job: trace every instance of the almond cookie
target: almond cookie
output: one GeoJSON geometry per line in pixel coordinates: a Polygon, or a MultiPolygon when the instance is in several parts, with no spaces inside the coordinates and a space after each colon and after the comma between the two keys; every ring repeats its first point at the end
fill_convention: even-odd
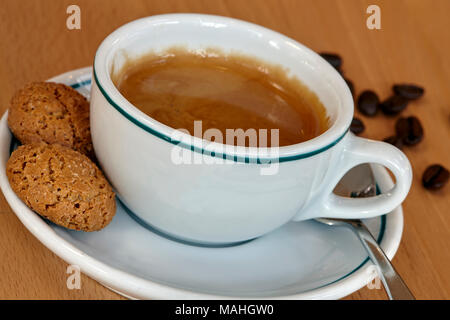
{"type": "Polygon", "coordinates": [[[93,158],[93,150],[90,132],[89,113],[89,104],[85,97],[72,88],[63,84],[48,82],[35,82],[27,85],[16,93],[11,100],[8,117],[8,124],[11,130],[18,140],[23,144],[43,141],[50,144],[57,143],[76,150],[93,158]]]}
{"type": "Polygon", "coordinates": [[[86,231],[95,231],[104,228],[112,219],[116,210],[115,195],[111,187],[98,167],[86,156],[69,148],[56,144],[51,145],[42,142],[19,146],[12,154],[7,163],[6,171],[11,187],[18,196],[29,207],[42,216],[61,226],[71,229],[86,231]]]}

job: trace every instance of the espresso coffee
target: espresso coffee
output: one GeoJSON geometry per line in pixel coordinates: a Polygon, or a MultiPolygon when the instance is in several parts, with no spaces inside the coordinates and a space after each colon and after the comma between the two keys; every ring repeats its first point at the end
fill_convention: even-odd
{"type": "Polygon", "coordinates": [[[138,59],[127,61],[120,70],[112,72],[113,82],[124,97],[136,107],[157,121],[176,129],[187,129],[193,136],[195,122],[201,121],[202,133],[211,128],[219,130],[223,137],[220,142],[215,135],[201,136],[206,139],[222,143],[258,147],[286,146],[312,139],[327,130],[329,120],[324,107],[316,95],[297,79],[289,76],[283,68],[265,63],[255,58],[239,55],[226,55],[216,51],[195,52],[179,49],[174,49],[158,54],[149,54],[138,59]],[[242,129],[246,133],[254,132],[258,136],[257,143],[250,138],[244,140],[237,138],[230,141],[225,139],[228,130],[242,129]],[[272,134],[274,129],[278,129],[278,142],[272,134]]]}

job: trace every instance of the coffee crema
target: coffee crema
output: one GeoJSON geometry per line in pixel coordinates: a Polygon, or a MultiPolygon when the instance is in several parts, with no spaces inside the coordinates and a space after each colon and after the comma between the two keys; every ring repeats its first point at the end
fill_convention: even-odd
{"type": "Polygon", "coordinates": [[[309,140],[328,130],[329,120],[325,108],[317,96],[295,77],[289,77],[287,72],[282,67],[269,64],[255,58],[238,54],[224,54],[217,50],[194,52],[178,48],[173,48],[161,53],[150,53],[137,59],[127,61],[120,70],[112,72],[112,80],[122,95],[131,103],[152,118],[172,128],[188,130],[193,136],[195,121],[201,121],[202,134],[209,129],[216,129],[215,133],[221,133],[222,139],[215,134],[199,137],[212,141],[236,145],[257,147],[286,146],[309,140]],[[243,139],[237,135],[230,141],[226,139],[228,130],[242,129],[245,134],[243,139]],[[278,128],[278,139],[272,134],[278,128]],[[251,137],[256,134],[256,143],[251,137]]]}

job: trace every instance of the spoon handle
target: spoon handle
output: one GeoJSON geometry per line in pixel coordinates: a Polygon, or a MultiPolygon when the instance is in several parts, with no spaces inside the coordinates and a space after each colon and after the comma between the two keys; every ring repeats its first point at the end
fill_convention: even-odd
{"type": "Polygon", "coordinates": [[[353,220],[348,223],[353,226],[352,230],[356,233],[366,249],[372,261],[378,268],[380,278],[383,283],[390,300],[415,300],[413,295],[393,266],[368,229],[360,220],[353,220]]]}

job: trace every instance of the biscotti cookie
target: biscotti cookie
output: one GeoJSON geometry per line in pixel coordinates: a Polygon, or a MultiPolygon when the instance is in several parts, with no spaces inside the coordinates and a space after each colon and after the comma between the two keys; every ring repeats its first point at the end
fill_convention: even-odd
{"type": "Polygon", "coordinates": [[[35,212],[57,224],[70,229],[88,231],[94,231],[102,229],[112,220],[116,210],[115,195],[107,180],[97,166],[86,156],[69,148],[56,144],[51,145],[41,142],[19,146],[12,154],[7,163],[6,171],[11,186],[15,193],[35,212]]]}
{"type": "Polygon", "coordinates": [[[50,144],[57,143],[78,151],[92,158],[93,160],[93,150],[90,132],[89,113],[89,104],[85,97],[72,88],[63,84],[48,82],[35,82],[27,85],[16,93],[11,100],[8,117],[8,124],[11,130],[18,140],[23,144],[43,141],[50,144]]]}

